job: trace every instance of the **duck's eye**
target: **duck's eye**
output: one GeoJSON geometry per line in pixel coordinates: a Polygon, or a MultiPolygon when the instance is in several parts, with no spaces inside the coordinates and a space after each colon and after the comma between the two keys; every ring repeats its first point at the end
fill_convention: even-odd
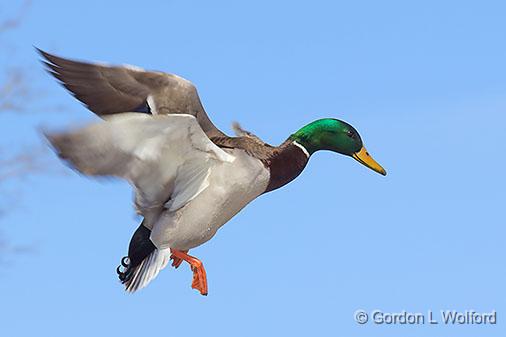
{"type": "Polygon", "coordinates": [[[354,138],[354,135],[353,131],[349,130],[348,129],[347,134],[350,138],[354,138]]]}

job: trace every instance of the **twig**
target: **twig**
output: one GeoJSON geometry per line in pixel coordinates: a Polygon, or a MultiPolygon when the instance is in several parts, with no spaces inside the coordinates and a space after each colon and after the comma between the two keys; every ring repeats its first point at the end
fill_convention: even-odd
{"type": "Polygon", "coordinates": [[[29,8],[31,4],[31,0],[25,0],[18,11],[17,16],[16,14],[14,18],[4,20],[3,22],[0,22],[0,34],[8,30],[10,30],[18,27],[26,14],[27,14],[29,8]]]}

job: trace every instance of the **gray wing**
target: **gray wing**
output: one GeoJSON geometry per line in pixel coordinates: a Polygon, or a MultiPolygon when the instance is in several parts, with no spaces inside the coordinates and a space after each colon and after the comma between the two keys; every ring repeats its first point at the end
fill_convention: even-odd
{"type": "Polygon", "coordinates": [[[50,133],[46,136],[60,157],[68,162],[81,173],[92,176],[117,176],[127,180],[136,188],[136,206],[145,217],[151,210],[163,207],[170,197],[170,202],[164,206],[170,210],[177,210],[191,200],[209,185],[208,178],[209,172],[222,162],[233,162],[234,157],[218,147],[205,135],[194,117],[186,114],[174,114],[167,116],[152,116],[136,113],[124,113],[107,116],[104,120],[86,127],[61,133],[50,133]]]}
{"type": "Polygon", "coordinates": [[[161,72],[148,71],[132,66],[109,66],[70,60],[52,55],[37,48],[43,59],[48,71],[52,75],[81,102],[89,109],[100,116],[125,112],[148,112],[154,114],[189,114],[195,116],[199,124],[208,137],[225,136],[222,132],[214,126],[205,112],[195,87],[190,81],[175,75],[161,72]]]}

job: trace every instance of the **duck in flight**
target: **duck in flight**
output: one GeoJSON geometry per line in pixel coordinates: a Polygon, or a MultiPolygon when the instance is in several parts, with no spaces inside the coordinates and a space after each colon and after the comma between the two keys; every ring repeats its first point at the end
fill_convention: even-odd
{"type": "Polygon", "coordinates": [[[38,50],[48,71],[76,98],[104,120],[85,127],[58,133],[47,133],[47,138],[59,156],[80,173],[91,176],[116,176],[127,180],[134,187],[136,211],[144,218],[130,240],[128,255],[123,258],[117,270],[120,279],[129,293],[147,286],[170,261],[176,269],[184,261],[189,264],[193,273],[192,287],[205,296],[208,292],[206,273],[202,261],[188,254],[189,249],[197,247],[211,239],[219,229],[251,201],[263,194],[279,188],[296,178],[305,167],[311,155],[317,151],[328,150],[352,157],[360,163],[385,176],[387,172],[368,154],[358,132],[346,122],[331,118],[319,119],[306,125],[291,135],[280,146],[272,146],[235,124],[236,137],[229,137],[215,127],[205,112],[194,85],[187,80],[172,74],[145,70],[131,66],[110,66],[69,60],[38,50]]]}

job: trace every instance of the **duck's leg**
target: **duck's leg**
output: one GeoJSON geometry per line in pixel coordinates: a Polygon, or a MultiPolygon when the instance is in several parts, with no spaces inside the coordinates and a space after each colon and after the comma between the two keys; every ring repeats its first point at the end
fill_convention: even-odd
{"type": "MultiPolygon", "coordinates": [[[[173,251],[175,250],[171,249],[171,257],[170,257],[173,261],[171,265],[175,268],[177,269],[181,264],[183,261],[183,259],[178,257],[174,255],[173,251]]],[[[179,252],[181,252],[186,254],[188,251],[183,250],[179,252]]]]}
{"type": "Polygon", "coordinates": [[[192,288],[197,290],[203,295],[207,295],[208,291],[206,273],[203,265],[201,261],[194,257],[189,255],[184,251],[180,251],[175,249],[171,249],[172,256],[170,257],[174,259],[173,266],[179,266],[183,260],[189,263],[192,271],[193,271],[193,275],[192,288]]]}

